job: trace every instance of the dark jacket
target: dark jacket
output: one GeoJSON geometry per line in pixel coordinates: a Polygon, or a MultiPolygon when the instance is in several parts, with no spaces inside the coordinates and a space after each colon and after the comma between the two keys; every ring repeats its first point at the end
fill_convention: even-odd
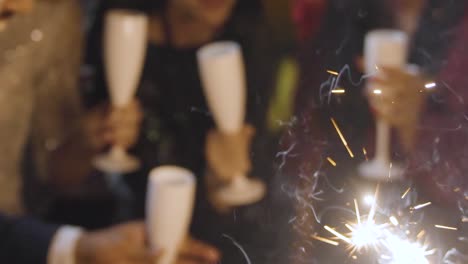
{"type": "Polygon", "coordinates": [[[54,235],[58,227],[56,226],[44,224],[30,218],[16,218],[10,217],[0,214],[0,263],[11,264],[46,264],[49,247],[52,241],[54,235]]]}

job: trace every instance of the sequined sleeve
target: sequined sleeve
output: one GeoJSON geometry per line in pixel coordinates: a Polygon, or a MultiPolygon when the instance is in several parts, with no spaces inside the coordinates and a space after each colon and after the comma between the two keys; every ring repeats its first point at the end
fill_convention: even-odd
{"type": "Polygon", "coordinates": [[[48,171],[49,153],[69,134],[80,116],[80,106],[77,86],[77,77],[81,54],[81,35],[79,7],[76,1],[44,0],[38,2],[31,14],[13,17],[5,31],[0,33],[0,50],[2,54],[0,72],[0,150],[3,156],[0,160],[0,211],[15,212],[21,211],[22,170],[21,166],[25,159],[25,153],[26,149],[30,150],[33,170],[37,174],[29,176],[43,180],[47,178],[48,171]]]}

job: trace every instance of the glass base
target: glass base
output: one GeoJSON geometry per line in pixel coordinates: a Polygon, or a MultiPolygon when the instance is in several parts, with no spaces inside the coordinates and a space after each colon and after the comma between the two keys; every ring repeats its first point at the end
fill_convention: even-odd
{"type": "Polygon", "coordinates": [[[391,163],[375,159],[361,164],[358,169],[359,175],[365,178],[373,180],[389,181],[390,180],[402,180],[404,175],[404,168],[400,164],[396,163],[391,163]]]}
{"type": "Polygon", "coordinates": [[[95,167],[101,171],[111,174],[124,174],[133,172],[137,170],[141,167],[140,161],[135,157],[127,154],[121,155],[113,155],[113,151],[105,154],[99,155],[94,159],[93,163],[95,167]]]}
{"type": "Polygon", "coordinates": [[[237,176],[232,183],[227,186],[220,188],[216,193],[218,201],[224,205],[232,207],[235,206],[240,206],[247,205],[255,203],[259,201],[265,196],[266,190],[265,184],[261,180],[251,179],[244,177],[237,176]]]}

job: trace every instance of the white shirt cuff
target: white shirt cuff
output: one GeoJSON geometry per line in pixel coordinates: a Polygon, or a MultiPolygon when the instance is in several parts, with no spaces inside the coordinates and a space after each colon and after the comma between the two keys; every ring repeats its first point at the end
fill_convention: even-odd
{"type": "Polygon", "coordinates": [[[84,231],[80,228],[68,226],[60,227],[56,233],[49,248],[47,263],[50,264],[75,264],[75,255],[76,245],[78,240],[84,231]]]}

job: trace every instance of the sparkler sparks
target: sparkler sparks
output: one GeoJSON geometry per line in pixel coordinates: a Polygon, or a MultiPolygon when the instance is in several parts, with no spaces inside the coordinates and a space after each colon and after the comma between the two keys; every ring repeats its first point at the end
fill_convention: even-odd
{"type": "Polygon", "coordinates": [[[350,239],[344,235],[337,231],[326,225],[323,227],[328,231],[334,235],[338,238],[344,241],[349,244],[353,244],[352,243],[351,239],[350,239]]]}
{"type": "Polygon", "coordinates": [[[338,89],[340,88],[336,89],[333,89],[331,92],[331,93],[336,94],[344,94],[345,92],[345,90],[343,89],[338,89]]]}
{"type": "Polygon", "coordinates": [[[455,227],[451,227],[442,225],[435,225],[436,228],[450,230],[455,231],[459,230],[455,227]]]}
{"type": "Polygon", "coordinates": [[[344,137],[336,122],[332,117],[331,120],[331,121],[340,138],[348,152],[352,159],[353,157],[354,159],[354,155],[353,153],[349,147],[347,142],[344,137]]]}
{"type": "Polygon", "coordinates": [[[425,86],[426,89],[431,89],[436,87],[436,83],[435,82],[432,82],[425,84],[425,86]]]}
{"type": "Polygon", "coordinates": [[[327,70],[327,73],[337,76],[339,75],[339,73],[335,71],[329,70],[327,70]]]}
{"type": "Polygon", "coordinates": [[[389,250],[392,259],[391,264],[430,264],[426,256],[431,255],[435,252],[432,250],[427,251],[427,246],[423,246],[418,243],[414,243],[408,240],[400,238],[394,235],[389,235],[384,242],[385,247],[389,250]]]}
{"type": "Polygon", "coordinates": [[[367,152],[366,148],[363,147],[362,149],[364,156],[366,160],[367,162],[368,160],[367,152]]]}
{"type": "Polygon", "coordinates": [[[410,191],[411,189],[411,187],[409,187],[403,194],[401,197],[401,199],[404,199],[410,191]]]}
{"type": "Polygon", "coordinates": [[[389,219],[391,223],[395,226],[398,226],[399,224],[399,223],[396,217],[392,216],[389,218],[389,219]]]}
{"type": "Polygon", "coordinates": [[[425,207],[430,205],[432,204],[431,202],[427,202],[427,203],[417,205],[413,207],[414,210],[418,210],[425,207]]]}
{"type": "Polygon", "coordinates": [[[336,241],[326,238],[315,235],[310,236],[312,237],[312,238],[325,243],[330,244],[334,246],[339,246],[339,243],[336,241]]]}
{"type": "Polygon", "coordinates": [[[375,200],[373,196],[371,195],[366,195],[363,200],[366,205],[371,206],[374,204],[375,200]]]}
{"type": "MultiPolygon", "coordinates": [[[[365,220],[363,222],[359,207],[358,199],[354,199],[354,203],[356,218],[355,222],[348,222],[344,224],[344,227],[349,230],[349,233],[343,233],[337,230],[341,228],[335,228],[325,225],[324,229],[331,233],[334,237],[330,238],[326,238],[315,235],[311,236],[315,239],[339,247],[339,243],[335,240],[341,240],[348,244],[347,248],[350,252],[349,257],[357,260],[357,254],[360,254],[362,249],[369,250],[371,249],[378,253],[379,263],[400,264],[429,264],[428,256],[434,254],[436,250],[428,250],[428,243],[421,243],[424,239],[426,232],[422,229],[417,235],[414,241],[407,237],[413,232],[403,229],[405,225],[401,225],[397,217],[393,215],[388,218],[390,222],[376,223],[377,207],[377,200],[379,192],[379,186],[378,184],[374,195],[366,195],[364,200],[368,199],[372,205],[365,220]]],[[[413,209],[420,209],[432,204],[430,202],[410,208],[413,209]]],[[[452,230],[457,230],[446,226],[436,225],[436,227],[452,230]]],[[[401,196],[406,196],[410,188],[401,196]]]]}
{"type": "Polygon", "coordinates": [[[330,157],[327,157],[327,161],[333,166],[335,167],[337,165],[335,161],[330,157]]]}

